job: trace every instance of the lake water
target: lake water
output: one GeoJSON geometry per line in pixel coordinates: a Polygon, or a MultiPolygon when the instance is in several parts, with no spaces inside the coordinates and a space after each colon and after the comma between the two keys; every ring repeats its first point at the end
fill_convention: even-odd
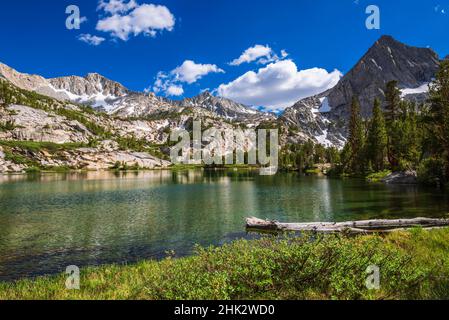
{"type": "Polygon", "coordinates": [[[87,173],[53,174],[37,176],[0,176],[0,281],[5,281],[44,274],[64,272],[67,265],[83,266],[110,263],[127,263],[149,258],[162,258],[167,250],[174,250],[179,255],[189,254],[195,244],[206,245],[219,245],[236,238],[245,237],[244,218],[250,216],[274,219],[286,222],[338,221],[380,218],[442,217],[449,213],[449,196],[434,189],[424,189],[413,186],[387,186],[380,184],[370,184],[357,180],[344,180],[302,176],[294,173],[281,173],[275,176],[259,176],[257,172],[211,171],[194,170],[181,172],[161,171],[134,173],[87,173]]]}

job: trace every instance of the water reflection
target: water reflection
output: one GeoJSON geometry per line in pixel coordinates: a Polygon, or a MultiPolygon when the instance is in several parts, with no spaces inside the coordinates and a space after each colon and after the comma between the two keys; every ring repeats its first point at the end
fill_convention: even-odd
{"type": "Polygon", "coordinates": [[[74,264],[81,266],[113,262],[130,262],[146,258],[163,256],[165,250],[174,249],[180,254],[188,254],[195,244],[219,244],[236,237],[244,236],[244,217],[255,216],[286,221],[338,221],[371,218],[384,218],[430,216],[442,216],[449,212],[449,202],[446,194],[415,187],[391,187],[367,184],[363,181],[351,180],[346,181],[314,177],[306,177],[295,174],[279,174],[275,176],[259,176],[257,172],[243,171],[213,171],[192,170],[179,172],[165,171],[155,171],[134,173],[116,173],[98,172],[42,175],[38,176],[0,176],[0,280],[16,279],[24,276],[63,271],[67,265],[74,264]]]}

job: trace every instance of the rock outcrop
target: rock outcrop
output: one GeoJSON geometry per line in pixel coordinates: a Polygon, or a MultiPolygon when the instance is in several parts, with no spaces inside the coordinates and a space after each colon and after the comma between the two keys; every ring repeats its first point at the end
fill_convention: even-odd
{"type": "Polygon", "coordinates": [[[113,168],[118,164],[123,168],[137,168],[144,169],[167,168],[171,163],[167,161],[159,159],[145,152],[139,152],[112,150],[106,150],[100,147],[101,148],[80,148],[64,152],[56,157],[43,153],[38,154],[36,158],[43,167],[69,167],[75,169],[98,170],[107,170],[113,168]]]}
{"type": "Polygon", "coordinates": [[[81,123],[77,121],[68,119],[51,112],[47,112],[42,110],[20,105],[12,105],[0,110],[0,119],[4,122],[8,121],[14,124],[14,129],[2,132],[0,132],[0,140],[38,141],[45,141],[59,144],[70,143],[88,143],[91,138],[93,138],[93,134],[81,123]]]}
{"type": "Polygon", "coordinates": [[[326,117],[326,113],[319,111],[326,97],[315,96],[300,101],[293,106],[287,109],[280,118],[281,123],[283,123],[288,126],[289,130],[288,142],[293,143],[298,143],[306,141],[310,139],[316,143],[321,144],[327,147],[335,146],[339,148],[343,147],[345,143],[344,132],[335,127],[333,123],[326,117]]]}
{"type": "Polygon", "coordinates": [[[399,184],[411,185],[416,184],[418,183],[416,171],[407,171],[405,172],[396,172],[389,175],[383,179],[381,181],[387,184],[399,184]]]}
{"type": "Polygon", "coordinates": [[[3,173],[18,173],[23,172],[23,171],[26,167],[25,165],[17,164],[16,164],[11,161],[6,159],[6,155],[2,147],[0,145],[0,174],[3,173]]]}
{"type": "Polygon", "coordinates": [[[244,105],[222,97],[217,97],[213,95],[208,91],[206,91],[195,97],[189,98],[173,103],[182,107],[193,107],[205,109],[213,113],[216,117],[220,117],[233,122],[239,122],[255,124],[265,121],[271,121],[276,119],[274,114],[259,111],[244,105]]]}

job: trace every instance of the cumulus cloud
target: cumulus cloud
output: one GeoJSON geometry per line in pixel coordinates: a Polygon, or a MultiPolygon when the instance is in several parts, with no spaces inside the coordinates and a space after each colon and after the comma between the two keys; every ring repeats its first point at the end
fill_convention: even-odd
{"type": "Polygon", "coordinates": [[[186,60],[182,65],[174,69],[171,73],[177,80],[191,84],[197,81],[207,74],[212,73],[224,73],[224,71],[217,66],[212,64],[198,64],[191,60],[186,60]]]}
{"type": "Polygon", "coordinates": [[[142,34],[154,37],[157,33],[165,30],[172,31],[175,24],[175,18],[168,8],[162,5],[146,4],[138,5],[135,1],[131,0],[128,4],[120,0],[112,0],[104,5],[100,1],[100,8],[110,15],[98,21],[96,28],[99,31],[110,33],[114,37],[127,42],[131,34],[135,36],[142,34]]]}
{"type": "Polygon", "coordinates": [[[266,64],[272,62],[279,61],[279,60],[287,57],[288,53],[284,50],[281,51],[281,58],[273,51],[271,47],[267,46],[260,45],[256,45],[249,48],[244,51],[239,58],[233,60],[229,65],[234,66],[238,66],[244,63],[250,63],[255,61],[260,64],[266,64]]]}
{"type": "Polygon", "coordinates": [[[82,34],[77,38],[81,41],[93,46],[97,46],[101,44],[104,40],[105,42],[105,38],[96,36],[89,34],[82,34]]]}
{"type": "Polygon", "coordinates": [[[167,88],[166,93],[169,96],[179,96],[183,95],[184,91],[183,87],[180,85],[171,85],[167,88]]]}
{"type": "Polygon", "coordinates": [[[296,64],[291,60],[282,60],[270,64],[258,70],[257,72],[251,71],[244,74],[230,83],[220,85],[217,90],[218,95],[234,100],[241,103],[257,107],[261,106],[274,111],[284,109],[292,105],[302,98],[308,97],[322,92],[335,86],[342,76],[341,72],[337,70],[330,72],[320,68],[315,68],[304,70],[298,70],[296,64]]]}
{"type": "Polygon", "coordinates": [[[153,87],[153,89],[156,93],[163,92],[168,96],[179,96],[183,94],[184,90],[181,83],[193,84],[208,74],[213,73],[224,73],[224,71],[214,64],[200,64],[190,60],[185,60],[183,64],[177,67],[168,73],[164,72],[159,72],[153,87]]]}
{"type": "Polygon", "coordinates": [[[239,58],[235,59],[231,62],[230,61],[230,65],[235,66],[241,65],[241,64],[245,63],[249,63],[257,60],[263,57],[267,58],[271,58],[272,53],[272,49],[268,46],[259,45],[255,45],[255,46],[249,48],[244,51],[239,58]]]}
{"type": "Polygon", "coordinates": [[[129,11],[137,7],[139,6],[135,0],[131,0],[125,4],[125,0],[110,0],[109,2],[104,0],[100,0],[98,7],[98,10],[102,10],[110,14],[124,13],[129,11]]]}

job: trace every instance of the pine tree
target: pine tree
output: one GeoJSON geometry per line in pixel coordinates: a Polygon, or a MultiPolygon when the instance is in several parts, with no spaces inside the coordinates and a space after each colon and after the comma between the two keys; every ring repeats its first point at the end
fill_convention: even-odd
{"type": "Polygon", "coordinates": [[[364,126],[363,121],[361,115],[360,103],[357,97],[353,97],[351,107],[351,113],[349,127],[349,133],[348,142],[350,153],[350,163],[348,164],[352,173],[357,175],[363,173],[364,169],[364,159],[363,155],[364,147],[364,126]]]}
{"type": "Polygon", "coordinates": [[[397,151],[397,157],[399,164],[399,170],[405,170],[414,169],[418,166],[421,155],[421,134],[417,119],[418,117],[415,104],[407,101],[401,101],[401,113],[399,119],[396,121],[397,133],[393,142],[393,149],[397,151]]]}
{"type": "Polygon", "coordinates": [[[401,136],[401,129],[398,122],[399,117],[401,109],[401,100],[400,91],[397,87],[397,81],[391,81],[387,83],[385,94],[386,99],[385,114],[385,119],[387,131],[388,138],[387,147],[387,152],[388,160],[393,171],[399,170],[399,162],[398,151],[395,146],[395,144],[401,136]]]}
{"type": "Polygon", "coordinates": [[[401,91],[397,88],[397,81],[389,81],[386,86],[385,97],[386,101],[385,112],[385,118],[387,125],[397,120],[399,116],[400,112],[401,95],[401,91]]]}
{"type": "Polygon", "coordinates": [[[443,61],[434,81],[430,86],[430,99],[431,103],[429,113],[430,117],[429,117],[427,125],[432,136],[435,141],[433,145],[433,153],[435,157],[440,157],[444,163],[446,177],[446,181],[449,181],[449,61],[443,61]]]}
{"type": "Polygon", "coordinates": [[[12,99],[11,91],[9,89],[6,83],[2,80],[0,80],[0,101],[2,102],[3,106],[6,106],[10,104],[12,99]]]}
{"type": "Polygon", "coordinates": [[[373,117],[370,123],[369,128],[367,139],[367,146],[366,153],[375,171],[380,171],[384,170],[385,160],[388,140],[387,135],[384,116],[382,112],[380,99],[376,99],[374,103],[373,113],[373,117]]]}

